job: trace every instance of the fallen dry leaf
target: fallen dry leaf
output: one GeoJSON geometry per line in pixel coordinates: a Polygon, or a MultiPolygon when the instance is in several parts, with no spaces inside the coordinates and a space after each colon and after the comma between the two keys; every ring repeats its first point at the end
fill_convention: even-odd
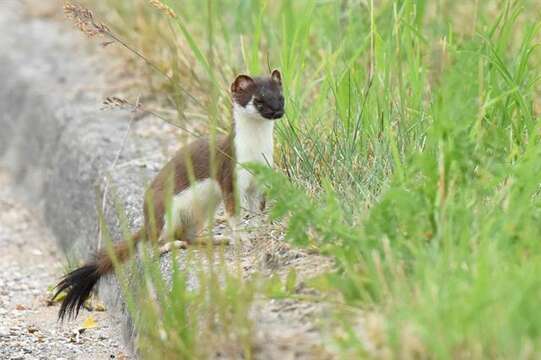
{"type": "Polygon", "coordinates": [[[92,315],[89,315],[83,322],[81,326],[81,329],[91,329],[97,327],[97,323],[93,317],[92,315]]]}
{"type": "Polygon", "coordinates": [[[121,352],[117,354],[117,359],[122,360],[126,360],[129,358],[123,353],[121,352]]]}
{"type": "Polygon", "coordinates": [[[54,305],[56,303],[60,303],[63,301],[67,294],[64,290],[63,292],[59,293],[53,300],[52,295],[48,296],[48,298],[46,301],[47,305],[50,306],[54,305]]]}

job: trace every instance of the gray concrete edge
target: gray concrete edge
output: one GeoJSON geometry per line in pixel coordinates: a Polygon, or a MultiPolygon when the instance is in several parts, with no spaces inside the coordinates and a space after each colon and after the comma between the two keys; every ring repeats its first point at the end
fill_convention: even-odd
{"type": "MultiPolygon", "coordinates": [[[[85,260],[99,247],[97,206],[101,206],[98,194],[106,194],[105,212],[110,234],[115,241],[122,237],[122,231],[115,207],[115,201],[125,211],[128,229],[137,229],[142,219],[141,202],[145,186],[158,165],[158,160],[145,161],[144,165],[135,161],[143,155],[159,150],[156,141],[142,141],[136,137],[126,136],[132,115],[127,111],[104,112],[100,110],[101,93],[81,90],[94,77],[86,65],[90,63],[81,57],[82,50],[73,51],[78,36],[65,35],[62,26],[45,21],[37,20],[26,24],[16,23],[18,29],[0,39],[0,44],[3,48],[19,38],[17,32],[25,33],[23,41],[19,41],[9,52],[0,52],[0,164],[13,174],[19,191],[25,200],[41,210],[46,224],[52,231],[61,249],[72,259],[85,260]],[[112,168],[113,163],[122,148],[116,167],[112,168]],[[74,86],[80,90],[73,92],[74,86]]],[[[134,334],[132,320],[126,309],[118,284],[112,276],[100,282],[99,292],[114,321],[122,322],[124,343],[133,350],[134,334]]],[[[1,15],[0,29],[14,21],[1,15]]]]}

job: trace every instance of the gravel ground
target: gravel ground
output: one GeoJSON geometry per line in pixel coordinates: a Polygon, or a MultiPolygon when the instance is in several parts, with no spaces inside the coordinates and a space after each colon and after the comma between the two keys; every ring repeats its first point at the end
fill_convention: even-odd
{"type": "Polygon", "coordinates": [[[62,258],[54,240],[35,209],[29,209],[21,204],[10,187],[10,180],[7,172],[0,168],[0,255],[0,359],[129,359],[116,334],[119,334],[118,325],[110,323],[105,312],[89,312],[85,309],[77,321],[62,323],[57,322],[58,304],[51,304],[47,301],[50,296],[48,289],[58,281],[58,274],[62,274],[62,258]],[[90,315],[96,322],[96,327],[82,330],[83,323],[90,315]]]}

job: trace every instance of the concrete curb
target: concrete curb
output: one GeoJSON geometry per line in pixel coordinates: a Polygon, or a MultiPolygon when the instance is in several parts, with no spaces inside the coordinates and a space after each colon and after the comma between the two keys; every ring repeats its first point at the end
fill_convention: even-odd
{"type": "MultiPolygon", "coordinates": [[[[105,212],[113,240],[121,238],[121,231],[113,200],[119,200],[125,211],[131,229],[137,229],[142,219],[142,200],[145,184],[159,166],[160,155],[151,158],[145,157],[144,167],[132,163],[144,154],[161,154],[157,139],[142,139],[135,136],[125,137],[132,117],[126,111],[104,112],[99,110],[103,96],[94,88],[99,87],[99,67],[94,59],[89,59],[80,44],[84,43],[72,32],[66,32],[61,24],[39,20],[20,20],[21,4],[10,1],[0,15],[0,48],[10,50],[0,52],[0,164],[13,173],[24,197],[42,209],[46,223],[52,230],[60,246],[72,258],[85,259],[98,248],[97,193],[107,189],[105,212]],[[117,168],[110,168],[123,145],[117,168]],[[121,166],[128,161],[132,162],[130,166],[121,166]]],[[[119,287],[111,276],[100,283],[100,296],[117,322],[122,322],[126,346],[132,348],[133,333],[132,322],[123,304],[119,287]]]]}
{"type": "MultiPolygon", "coordinates": [[[[46,225],[50,227],[61,248],[71,260],[85,260],[100,247],[98,232],[98,208],[102,208],[101,197],[105,197],[104,216],[113,242],[121,239],[126,226],[132,231],[139,229],[143,220],[142,207],[145,187],[165,162],[168,149],[178,147],[178,138],[168,125],[158,119],[148,119],[136,123],[129,111],[100,111],[104,97],[102,76],[107,76],[107,70],[100,58],[81,47],[89,42],[70,28],[52,21],[21,18],[22,6],[17,0],[8,0],[5,11],[0,14],[0,49],[10,49],[0,53],[0,164],[12,173],[24,198],[42,210],[46,225]],[[119,221],[125,215],[126,224],[119,221]],[[119,204],[123,213],[117,211],[119,204]]],[[[124,344],[133,351],[135,333],[132,320],[125,307],[120,288],[114,276],[107,276],[99,282],[99,294],[114,320],[122,324],[124,344]]],[[[168,254],[160,258],[160,268],[165,278],[170,278],[172,271],[172,257],[168,254]]],[[[188,270],[188,286],[197,286],[197,275],[188,270]]],[[[136,275],[137,268],[129,275],[130,287],[137,288],[136,275]]],[[[178,254],[179,268],[185,270],[186,254],[178,254]]]]}

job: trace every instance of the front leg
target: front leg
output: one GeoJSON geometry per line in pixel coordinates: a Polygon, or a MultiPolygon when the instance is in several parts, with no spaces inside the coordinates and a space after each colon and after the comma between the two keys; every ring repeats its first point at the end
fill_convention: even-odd
{"type": "Polygon", "coordinates": [[[240,209],[237,207],[235,195],[232,193],[224,194],[224,201],[225,209],[227,220],[231,234],[232,238],[236,241],[246,241],[246,235],[241,227],[240,220],[240,209]]]}
{"type": "Polygon", "coordinates": [[[257,188],[253,185],[244,191],[241,203],[243,208],[246,209],[250,216],[260,215],[265,210],[266,206],[266,199],[264,193],[257,188]]]}

